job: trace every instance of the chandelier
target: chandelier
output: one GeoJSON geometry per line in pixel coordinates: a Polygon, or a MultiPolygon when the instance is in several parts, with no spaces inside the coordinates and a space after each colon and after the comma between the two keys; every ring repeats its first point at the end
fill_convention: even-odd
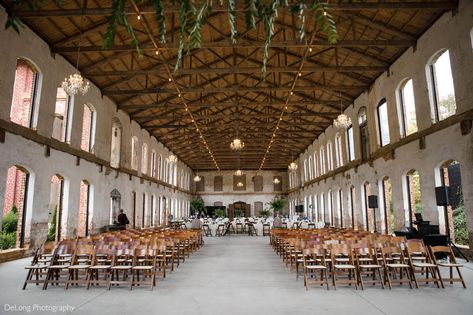
{"type": "Polygon", "coordinates": [[[74,73],[76,74],[71,75],[63,81],[61,86],[65,93],[70,96],[75,95],[76,95],[80,92],[82,95],[86,94],[90,86],[89,82],[82,77],[79,73],[74,73]]]}
{"type": "Polygon", "coordinates": [[[280,180],[276,177],[275,179],[274,177],[273,183],[275,184],[279,184],[280,182],[280,180]]]}
{"type": "Polygon", "coordinates": [[[201,181],[201,177],[198,175],[196,175],[193,180],[196,182],[197,182],[201,181]]]}
{"type": "Polygon", "coordinates": [[[239,170],[235,171],[234,175],[237,176],[242,176],[244,174],[241,170],[237,169],[239,170]]]}
{"type": "Polygon", "coordinates": [[[176,164],[178,160],[178,159],[174,154],[170,154],[172,155],[169,155],[166,159],[168,163],[172,164],[176,164]]]}
{"type": "Polygon", "coordinates": [[[237,138],[235,138],[230,144],[231,149],[237,151],[237,150],[241,150],[245,147],[245,143],[239,139],[237,138]]]}
{"type": "Polygon", "coordinates": [[[77,58],[75,73],[65,78],[61,85],[62,88],[68,96],[76,95],[80,92],[83,96],[87,93],[90,86],[89,82],[82,77],[78,72],[80,54],[82,35],[82,25],[83,17],[81,16],[80,36],[78,45],[77,58]]]}
{"type": "Polygon", "coordinates": [[[292,172],[296,171],[298,169],[298,165],[296,163],[292,162],[291,162],[288,167],[288,170],[292,172]]]}
{"type": "Polygon", "coordinates": [[[338,129],[343,129],[345,130],[350,127],[352,123],[350,117],[343,113],[341,95],[341,91],[340,94],[340,108],[341,112],[338,116],[334,121],[334,126],[338,129]]]}
{"type": "Polygon", "coordinates": [[[237,187],[243,187],[243,183],[242,182],[238,182],[237,185],[237,187]]]}

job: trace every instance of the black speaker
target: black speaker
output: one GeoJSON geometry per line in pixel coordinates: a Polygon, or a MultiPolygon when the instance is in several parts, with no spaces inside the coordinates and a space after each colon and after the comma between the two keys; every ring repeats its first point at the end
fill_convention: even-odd
{"type": "Polygon", "coordinates": [[[450,192],[449,187],[450,186],[442,186],[438,187],[435,187],[436,200],[437,206],[447,206],[450,204],[449,199],[450,192]]]}
{"type": "Polygon", "coordinates": [[[371,195],[369,196],[368,197],[368,202],[369,208],[378,208],[378,199],[376,195],[371,195]]]}

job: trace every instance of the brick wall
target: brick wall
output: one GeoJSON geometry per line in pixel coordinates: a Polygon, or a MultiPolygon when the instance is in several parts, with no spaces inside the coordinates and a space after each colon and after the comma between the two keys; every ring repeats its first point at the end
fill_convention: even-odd
{"type": "MultiPolygon", "coordinates": [[[[88,202],[87,195],[89,186],[86,182],[82,181],[80,185],[80,190],[79,211],[79,216],[78,221],[77,236],[86,236],[86,228],[87,206],[88,202]]],[[[89,231],[89,235],[90,233],[92,231],[89,231]]]]}
{"type": "Polygon", "coordinates": [[[81,145],[81,149],[85,151],[90,151],[90,135],[92,120],[92,112],[90,108],[86,105],[84,105],[83,121],[82,130],[81,145]]]}
{"type": "Polygon", "coordinates": [[[34,84],[36,73],[32,66],[24,59],[18,59],[15,75],[14,89],[13,93],[10,118],[12,122],[16,123],[23,126],[29,127],[31,113],[34,84]]]}
{"type": "Polygon", "coordinates": [[[4,197],[3,214],[4,215],[11,211],[12,207],[16,206],[18,210],[17,240],[16,243],[18,248],[20,244],[20,236],[22,221],[22,215],[24,204],[25,188],[26,178],[26,174],[21,170],[15,166],[8,168],[5,193],[4,197]]]}

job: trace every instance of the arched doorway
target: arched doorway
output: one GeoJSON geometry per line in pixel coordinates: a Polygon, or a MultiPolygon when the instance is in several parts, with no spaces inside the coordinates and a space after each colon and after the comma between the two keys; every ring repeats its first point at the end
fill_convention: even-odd
{"type": "Polygon", "coordinates": [[[242,201],[239,201],[229,205],[228,211],[228,215],[231,220],[235,217],[250,217],[251,205],[246,203],[242,201]]]}
{"type": "Polygon", "coordinates": [[[113,189],[110,194],[110,224],[113,224],[116,220],[118,218],[118,214],[121,208],[121,196],[120,192],[117,189],[113,189]]]}
{"type": "Polygon", "coordinates": [[[62,237],[62,219],[64,207],[64,202],[65,182],[64,177],[56,173],[51,179],[50,209],[50,218],[48,224],[48,230],[47,241],[60,241],[62,237]]]}
{"type": "Polygon", "coordinates": [[[4,197],[2,223],[3,221],[2,232],[4,241],[0,249],[19,248],[25,247],[25,236],[26,218],[28,203],[28,194],[30,183],[30,173],[24,168],[20,166],[11,166],[7,172],[6,186],[4,197]]]}

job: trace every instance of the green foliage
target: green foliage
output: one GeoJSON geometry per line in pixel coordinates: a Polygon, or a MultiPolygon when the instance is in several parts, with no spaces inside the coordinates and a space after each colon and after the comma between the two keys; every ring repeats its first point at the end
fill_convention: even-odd
{"type": "Polygon", "coordinates": [[[112,0],[112,14],[109,18],[109,24],[106,32],[104,36],[103,48],[109,48],[113,46],[118,26],[123,26],[131,37],[132,41],[132,45],[134,45],[139,55],[141,55],[141,52],[139,48],[139,44],[135,34],[132,26],[128,22],[125,12],[127,0],[112,0]]]}
{"type": "Polygon", "coordinates": [[[192,199],[190,205],[191,209],[195,212],[199,212],[204,210],[204,203],[203,199],[199,197],[196,197],[192,199]]]}
{"type": "Polygon", "coordinates": [[[453,219],[455,235],[455,243],[462,245],[469,245],[468,232],[465,212],[464,210],[464,206],[463,201],[457,208],[453,210],[453,219]]]}
{"type": "Polygon", "coordinates": [[[260,211],[259,214],[261,216],[265,218],[269,217],[271,215],[271,211],[268,209],[264,209],[260,211]]]}
{"type": "Polygon", "coordinates": [[[56,234],[57,216],[57,205],[54,209],[52,220],[48,230],[47,241],[55,241],[56,239],[56,234]]]}
{"type": "Polygon", "coordinates": [[[244,211],[241,209],[235,209],[234,212],[235,217],[243,217],[244,215],[244,211]]]}
{"type": "Polygon", "coordinates": [[[2,233],[4,232],[0,233],[0,250],[4,250],[17,247],[16,246],[16,232],[12,233],[2,233]]]}
{"type": "Polygon", "coordinates": [[[16,236],[17,227],[18,223],[18,211],[16,207],[17,206],[13,206],[11,210],[5,215],[4,216],[2,222],[2,233],[8,234],[13,232],[16,236]]]}
{"type": "Polygon", "coordinates": [[[214,212],[216,217],[220,218],[224,218],[226,215],[226,213],[225,208],[219,208],[214,211],[216,212],[214,212]]]}
{"type": "MultiPolygon", "coordinates": [[[[207,19],[212,10],[212,0],[199,1],[200,5],[196,7],[195,0],[179,0],[179,45],[176,64],[173,71],[177,71],[181,66],[183,54],[187,46],[187,54],[193,49],[201,47],[201,34],[203,26],[207,23],[207,19]]],[[[262,72],[266,74],[266,68],[269,56],[269,49],[274,32],[274,24],[278,16],[278,11],[288,6],[288,0],[244,0],[243,8],[246,27],[253,30],[256,26],[256,18],[260,19],[263,23],[265,36],[263,52],[263,61],[262,72]]],[[[320,32],[326,35],[329,43],[335,44],[338,36],[335,21],[329,11],[330,7],[326,2],[319,0],[298,0],[291,6],[291,11],[298,16],[299,24],[299,40],[305,40],[305,24],[308,14],[315,14],[315,20],[320,32]]],[[[111,14],[109,18],[109,24],[104,36],[103,43],[103,48],[109,48],[113,46],[118,26],[124,27],[131,38],[132,45],[136,47],[137,53],[141,55],[138,41],[133,28],[127,19],[126,12],[128,5],[128,0],[111,0],[111,14]]],[[[46,1],[44,0],[9,0],[12,10],[6,21],[5,28],[12,28],[19,33],[22,24],[20,19],[14,15],[15,9],[26,3],[32,12],[46,1]]],[[[166,43],[166,21],[164,9],[167,3],[163,0],[152,0],[158,27],[158,42],[166,43]]],[[[236,25],[237,17],[237,0],[226,0],[232,43],[237,44],[238,34],[236,25]]],[[[174,4],[175,0],[170,0],[168,4],[174,4]]],[[[221,5],[224,0],[220,0],[221,5]]],[[[56,0],[57,3],[62,1],[56,0]]]]}
{"type": "Polygon", "coordinates": [[[288,201],[280,197],[275,196],[271,201],[266,204],[268,205],[270,210],[273,210],[274,215],[276,215],[279,213],[281,213],[285,206],[287,202],[288,201]]]}
{"type": "Polygon", "coordinates": [[[158,38],[159,42],[163,43],[167,42],[165,37],[166,33],[166,20],[164,12],[164,0],[155,0],[153,1],[154,5],[154,8],[156,12],[156,19],[158,23],[158,38]]]}

